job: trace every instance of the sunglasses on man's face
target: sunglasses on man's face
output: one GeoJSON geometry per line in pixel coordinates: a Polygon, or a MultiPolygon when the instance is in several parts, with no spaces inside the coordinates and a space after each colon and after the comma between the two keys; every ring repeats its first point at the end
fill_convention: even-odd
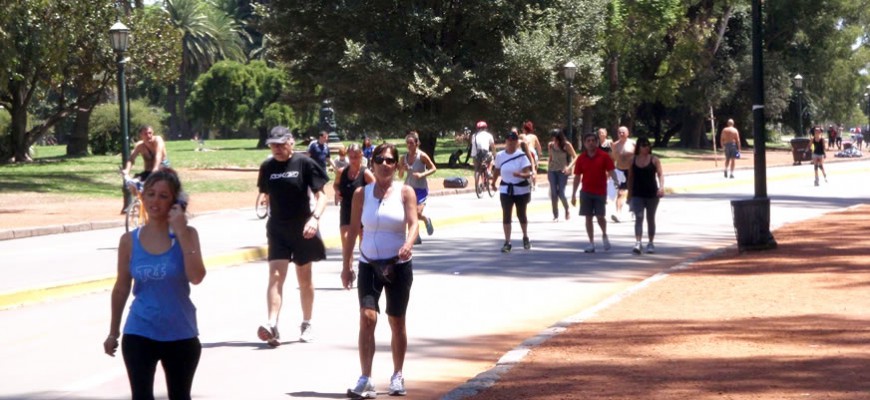
{"type": "Polygon", "coordinates": [[[396,158],[379,156],[375,156],[372,161],[376,164],[381,164],[394,165],[398,162],[396,158]]]}

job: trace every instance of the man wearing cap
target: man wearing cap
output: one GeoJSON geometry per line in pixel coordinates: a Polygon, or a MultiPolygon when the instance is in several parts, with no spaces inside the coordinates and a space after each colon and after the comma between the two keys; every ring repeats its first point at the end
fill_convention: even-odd
{"type": "Polygon", "coordinates": [[[269,218],[266,225],[268,241],[269,278],[267,292],[268,322],[258,328],[258,337],[273,347],[280,345],[280,335],[278,331],[278,322],[282,301],[283,286],[291,260],[296,266],[296,276],[299,287],[303,320],[300,326],[300,342],[311,342],[311,323],[314,295],[312,279],[312,262],[326,259],[324,244],[319,234],[320,219],[326,207],[326,198],[323,189],[329,178],[324,168],[303,153],[293,153],[294,140],[288,128],[278,126],[272,129],[266,142],[270,147],[273,156],[262,163],[258,179],[259,192],[266,194],[264,202],[268,202],[270,209],[269,218]],[[314,197],[316,205],[311,209],[310,195],[314,197]]]}

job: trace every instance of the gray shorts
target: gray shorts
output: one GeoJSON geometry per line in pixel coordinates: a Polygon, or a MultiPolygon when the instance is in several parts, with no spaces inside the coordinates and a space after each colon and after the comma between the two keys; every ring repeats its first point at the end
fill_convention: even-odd
{"type": "Polygon", "coordinates": [[[580,200],[581,202],[579,210],[579,215],[584,216],[596,216],[603,217],[606,212],[606,195],[596,195],[580,191],[580,200]]]}
{"type": "Polygon", "coordinates": [[[824,154],[817,154],[813,153],[812,156],[812,160],[817,160],[826,158],[824,154]]]}
{"type": "Polygon", "coordinates": [[[737,153],[738,151],[736,143],[726,143],[724,147],[724,151],[726,159],[731,159],[736,158],[737,153]]]}

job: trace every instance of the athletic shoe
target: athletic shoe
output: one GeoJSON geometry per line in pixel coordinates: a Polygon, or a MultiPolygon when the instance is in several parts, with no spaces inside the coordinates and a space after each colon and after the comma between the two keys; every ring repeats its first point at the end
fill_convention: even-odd
{"type": "Polygon", "coordinates": [[[347,397],[351,398],[360,399],[373,399],[377,397],[377,393],[373,385],[368,377],[361,376],[358,380],[354,388],[347,390],[347,397]]]}
{"type": "Polygon", "coordinates": [[[502,253],[508,253],[511,251],[512,247],[513,246],[509,243],[504,243],[504,244],[501,250],[502,253]]]}
{"type": "Polygon", "coordinates": [[[614,223],[619,223],[620,221],[615,214],[613,214],[612,213],[611,218],[614,223]]]}
{"type": "Polygon", "coordinates": [[[734,179],[734,175],[732,173],[730,176],[730,179],[734,179]]]}
{"type": "Polygon", "coordinates": [[[529,250],[531,247],[530,242],[528,237],[524,237],[523,240],[523,246],[525,250],[529,250]]]}
{"type": "Polygon", "coordinates": [[[636,242],[636,243],[633,248],[632,252],[636,255],[640,255],[641,253],[641,242],[636,242]]]}
{"type": "Polygon", "coordinates": [[[427,233],[430,237],[434,232],[434,228],[431,221],[431,218],[426,218],[425,220],[425,224],[427,232],[427,233]]]}
{"type": "MultiPolygon", "coordinates": [[[[648,243],[648,244],[646,247],[646,253],[651,254],[655,253],[655,247],[653,243],[648,243]]],[[[638,242],[638,246],[640,245],[638,242]]]]}
{"type": "Polygon", "coordinates": [[[311,324],[308,322],[303,322],[300,326],[300,336],[299,338],[301,342],[307,343],[313,341],[313,332],[311,324]]]}
{"type": "Polygon", "coordinates": [[[414,243],[415,245],[419,245],[422,244],[422,240],[418,232],[417,238],[416,238],[414,243]]]}
{"type": "Polygon", "coordinates": [[[407,394],[405,389],[404,380],[403,376],[401,372],[396,372],[391,378],[388,392],[390,396],[404,396],[407,394]]]}
{"type": "Polygon", "coordinates": [[[727,178],[728,176],[728,174],[727,170],[722,173],[724,173],[724,177],[727,178]]]}
{"type": "Polygon", "coordinates": [[[814,186],[819,186],[819,181],[817,177],[814,182],[814,186]]]}
{"type": "Polygon", "coordinates": [[[607,251],[611,249],[611,245],[607,236],[603,236],[603,246],[605,251],[607,251]]]}
{"type": "Polygon", "coordinates": [[[594,243],[590,243],[584,251],[586,253],[595,253],[595,247],[594,243]]]}
{"type": "Polygon", "coordinates": [[[268,324],[264,324],[259,327],[257,333],[259,340],[266,341],[268,345],[272,347],[276,347],[280,345],[280,336],[277,327],[272,326],[268,324]]]}

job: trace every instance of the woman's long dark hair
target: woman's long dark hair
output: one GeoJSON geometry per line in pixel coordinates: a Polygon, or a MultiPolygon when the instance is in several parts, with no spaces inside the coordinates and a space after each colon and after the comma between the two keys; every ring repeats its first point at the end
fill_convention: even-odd
{"type": "Polygon", "coordinates": [[[564,134],[561,130],[555,129],[554,128],[551,132],[552,137],[554,137],[556,141],[556,143],[560,150],[565,151],[566,151],[566,139],[564,134]]]}

